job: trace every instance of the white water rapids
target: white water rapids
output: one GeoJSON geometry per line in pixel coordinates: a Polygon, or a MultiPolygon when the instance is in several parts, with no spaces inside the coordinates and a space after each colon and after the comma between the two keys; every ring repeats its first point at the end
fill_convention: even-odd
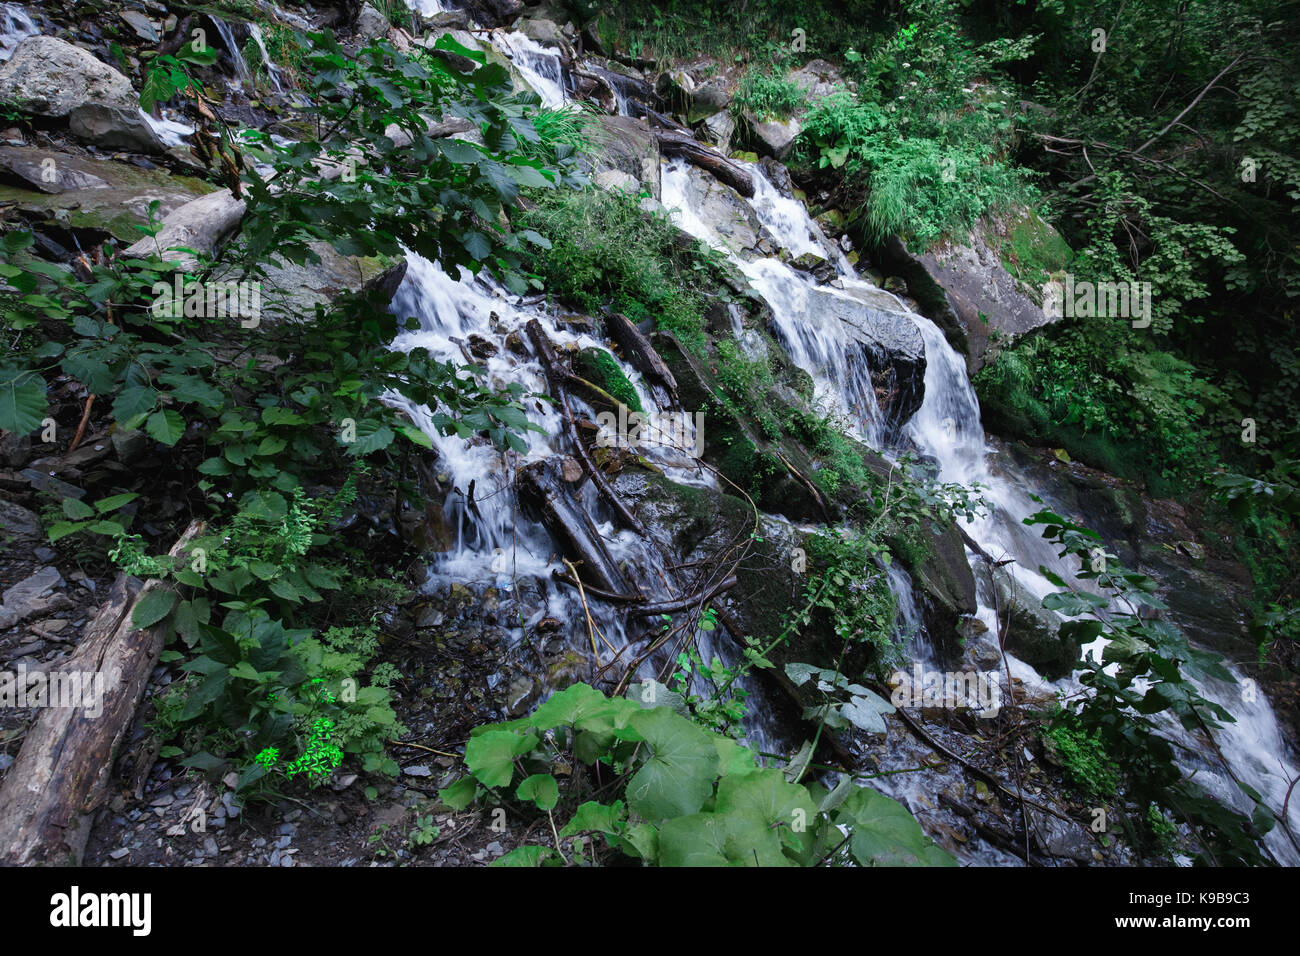
{"type": "MultiPolygon", "coordinates": [[[[963,362],[931,320],[912,312],[898,298],[857,276],[838,249],[824,239],[801,202],[782,196],[755,165],[756,196],[748,202],[771,237],[794,258],[807,251],[831,259],[838,276],[824,285],[776,258],[745,258],[726,246],[691,195],[689,169],[679,161],[662,167],[662,200],[683,230],[724,251],[772,308],[775,332],[795,362],[812,376],[818,403],[845,416],[865,443],[892,456],[869,373],[842,327],[835,322],[811,321],[811,296],[847,297],[897,321],[914,323],[924,342],[927,360],[924,401],[903,432],[924,453],[938,462],[941,481],[982,485],[990,513],[967,524],[966,531],[988,554],[1015,558],[1007,568],[1027,601],[1056,590],[1037,569],[1047,567],[1069,580],[1074,573],[1022,518],[1052,503],[1030,501],[1030,488],[1017,486],[992,472],[978,405],[963,362]]],[[[573,648],[588,646],[577,595],[550,579],[561,566],[557,547],[546,530],[518,513],[510,485],[513,469],[524,462],[568,453],[559,414],[551,404],[527,401],[530,417],[544,432],[527,434],[528,453],[511,461],[485,443],[439,435],[426,408],[407,409],[434,442],[440,468],[455,489],[443,506],[456,534],[455,548],[435,559],[431,581],[489,584],[517,596],[522,581],[534,580],[545,596],[511,634],[516,645],[543,616],[561,620],[573,648]],[[474,510],[466,506],[471,483],[476,487],[474,510]]],[[[535,318],[556,345],[605,346],[588,334],[564,329],[556,312],[535,299],[521,299],[480,278],[447,276],[436,264],[413,255],[392,309],[399,317],[418,316],[421,330],[400,335],[394,348],[426,347],[436,358],[462,362],[471,335],[498,346],[484,364],[487,384],[498,389],[515,382],[534,394],[546,391],[539,362],[511,351],[507,340],[535,318]]],[[[1274,810],[1281,809],[1288,781],[1296,772],[1274,716],[1262,694],[1249,704],[1231,687],[1201,686],[1202,694],[1223,704],[1237,720],[1216,735],[1235,775],[1257,789],[1274,810]]],[[[549,107],[567,102],[558,57],[520,34],[497,32],[492,39],[549,107]]],[[[612,555],[642,581],[654,581],[663,568],[634,533],[620,529],[589,483],[581,494],[612,555]]],[[[1190,748],[1183,768],[1219,798],[1248,813],[1252,806],[1217,762],[1192,755],[1204,747],[1171,724],[1167,735],[1190,748]]],[[[677,482],[709,485],[713,480],[692,461],[689,441],[680,448],[642,448],[677,482]]],[[[900,604],[900,627],[909,635],[923,630],[906,572],[893,567],[888,576],[900,604]]],[[[593,601],[591,614],[615,649],[636,638],[619,614],[593,601]]],[[[1073,693],[1080,689],[1073,677],[1048,685],[1027,664],[1011,659],[1011,673],[1033,689],[1073,693]]],[[[779,746],[780,733],[761,708],[746,728],[751,743],[764,750],[779,746]]],[[[979,590],[979,618],[996,633],[997,623],[986,573],[972,554],[979,590]]],[[[887,777],[879,787],[914,808],[925,783],[887,777]]],[[[728,664],[736,658],[730,642],[699,631],[699,651],[706,661],[716,653],[728,664]]],[[[1298,864],[1300,856],[1277,828],[1267,843],[1280,862],[1298,864]]],[[[634,369],[620,362],[647,409],[656,408],[654,396],[634,369]]],[[[968,862],[1018,862],[999,851],[966,853],[968,862]]],[[[429,12],[439,4],[416,1],[411,5],[429,12]]],[[[1291,809],[1293,825],[1300,824],[1300,811],[1291,809]]],[[[925,654],[923,635],[913,652],[925,654]]]]}

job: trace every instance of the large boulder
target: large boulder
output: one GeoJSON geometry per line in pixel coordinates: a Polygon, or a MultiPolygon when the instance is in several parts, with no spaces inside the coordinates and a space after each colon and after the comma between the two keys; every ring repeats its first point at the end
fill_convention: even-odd
{"type": "Polygon", "coordinates": [[[625,116],[600,116],[596,147],[590,155],[593,180],[607,188],[614,186],[630,191],[638,191],[640,186],[646,186],[657,200],[661,197],[660,155],[657,141],[645,121],[625,116]],[[611,177],[608,173],[616,173],[621,175],[611,177]]]}
{"type": "Polygon", "coordinates": [[[920,406],[924,397],[926,358],[923,340],[914,322],[898,309],[897,301],[866,286],[851,285],[842,290],[814,286],[808,289],[806,306],[799,320],[801,333],[844,343],[844,369],[826,369],[827,374],[840,374],[850,383],[870,384],[887,430],[895,430],[908,420],[920,406]]]}
{"type": "Polygon", "coordinates": [[[981,219],[962,243],[944,242],[925,252],[913,252],[899,237],[892,237],[885,246],[884,264],[907,280],[908,287],[923,312],[941,327],[952,345],[966,355],[969,373],[974,374],[989,361],[990,344],[995,332],[999,347],[1006,347],[1018,338],[1056,320],[1042,308],[1042,288],[1048,277],[1064,269],[1073,255],[1058,234],[1031,210],[1021,209],[1005,216],[981,219]]]}
{"type": "MultiPolygon", "coordinates": [[[[48,221],[52,228],[62,231],[93,231],[130,244],[141,238],[137,227],[148,223],[152,201],[161,203],[157,214],[164,217],[196,198],[215,189],[209,183],[109,160],[96,160],[70,153],[26,147],[0,147],[0,203],[11,204],[10,212],[30,222],[48,221]]],[[[152,247],[152,240],[142,240],[152,247]]]]}
{"type": "Polygon", "coordinates": [[[147,120],[144,113],[136,106],[125,107],[95,103],[85,103],[74,109],[69,117],[69,129],[77,138],[105,149],[161,154],[167,153],[167,148],[147,120]]]}
{"type": "Polygon", "coordinates": [[[733,189],[720,181],[710,173],[693,165],[686,165],[683,189],[683,208],[691,209],[700,221],[708,225],[715,239],[725,245],[735,254],[750,257],[756,255],[755,249],[762,231],[762,226],[753,208],[733,189]]]}
{"type": "Polygon", "coordinates": [[[138,100],[127,77],[79,47],[54,37],[34,36],[23,41],[8,61],[0,69],[0,101],[11,103],[24,112],[51,118],[67,118],[78,107],[88,104],[96,104],[130,110],[138,107],[138,100]]]}

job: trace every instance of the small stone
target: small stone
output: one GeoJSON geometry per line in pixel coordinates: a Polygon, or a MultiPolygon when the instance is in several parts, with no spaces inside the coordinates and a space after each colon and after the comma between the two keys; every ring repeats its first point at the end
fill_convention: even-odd
{"type": "Polygon", "coordinates": [[[115,860],[119,860],[125,857],[130,853],[129,848],[123,847],[110,852],[109,857],[115,860]]]}
{"type": "Polygon", "coordinates": [[[211,837],[204,838],[203,846],[205,855],[209,857],[215,857],[220,853],[215,839],[211,837]]]}
{"type": "Polygon", "coordinates": [[[222,780],[223,784],[230,789],[233,790],[238,786],[239,778],[238,774],[232,771],[225,776],[222,780]]]}
{"type": "Polygon", "coordinates": [[[402,769],[405,775],[416,777],[426,777],[431,776],[432,772],[430,768],[426,765],[414,765],[402,769]]]}

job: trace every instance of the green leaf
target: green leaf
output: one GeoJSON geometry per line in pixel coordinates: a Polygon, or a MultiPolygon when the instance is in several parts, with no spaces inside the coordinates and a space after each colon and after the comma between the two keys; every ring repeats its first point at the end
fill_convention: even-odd
{"type": "Polygon", "coordinates": [[[850,850],[856,861],[862,866],[957,866],[956,861],[926,837],[919,824],[900,803],[869,788],[859,788],[844,801],[837,822],[851,824],[850,850]]]}
{"type": "Polygon", "coordinates": [[[107,497],[96,501],[94,507],[99,514],[104,514],[117,509],[130,502],[138,498],[140,494],[132,492],[133,493],[124,493],[107,497]]]}
{"type": "Polygon", "coordinates": [[[64,513],[69,519],[78,520],[89,518],[94,516],[95,512],[93,508],[83,502],[73,498],[65,498],[62,502],[62,509],[64,513]]]}
{"type": "Polygon", "coordinates": [[[0,371],[0,429],[23,435],[35,430],[41,423],[47,411],[46,388],[44,380],[34,372],[4,366],[0,371]]]}
{"type": "Polygon", "coordinates": [[[145,424],[145,430],[154,439],[168,446],[174,446],[183,435],[186,427],[184,420],[177,412],[169,409],[156,412],[150,415],[145,424]]]}
{"type": "Polygon", "coordinates": [[[158,587],[153,587],[146,592],[138,603],[132,615],[132,623],[135,628],[147,628],[159,622],[170,613],[176,601],[176,594],[168,588],[158,587]]]}
{"type": "Polygon", "coordinates": [[[452,810],[458,812],[463,810],[473,802],[477,792],[478,785],[474,778],[467,776],[438,791],[439,799],[452,810]]]}
{"type": "Polygon", "coordinates": [[[537,745],[539,738],[534,733],[522,734],[511,731],[489,731],[480,735],[471,737],[466,746],[465,763],[480,783],[487,787],[508,786],[513,776],[513,762],[515,758],[530,751],[537,745]]]}
{"type": "Polygon", "coordinates": [[[524,867],[557,866],[562,865],[554,849],[548,847],[532,845],[525,845],[512,850],[489,865],[495,867],[524,867]]]}
{"type": "Polygon", "coordinates": [[[152,411],[157,402],[158,394],[153,388],[146,386],[134,386],[124,389],[112,405],[114,418],[119,422],[125,422],[135,417],[144,415],[152,411]]]}
{"type": "Polygon", "coordinates": [[[559,832],[559,836],[563,838],[586,832],[598,832],[613,835],[620,833],[626,823],[626,809],[623,801],[616,801],[609,806],[595,801],[589,801],[579,806],[571,820],[559,832]]]}
{"type": "Polygon", "coordinates": [[[652,755],[628,783],[627,797],[630,808],[646,820],[653,822],[698,812],[712,792],[719,769],[719,756],[710,736],[689,720],[664,707],[636,712],[628,723],[650,746],[652,755]]]}
{"type": "Polygon", "coordinates": [[[552,810],[558,802],[559,796],[558,785],[554,777],[549,774],[534,774],[522,781],[516,791],[516,796],[521,800],[532,800],[538,808],[544,811],[552,810]]]}

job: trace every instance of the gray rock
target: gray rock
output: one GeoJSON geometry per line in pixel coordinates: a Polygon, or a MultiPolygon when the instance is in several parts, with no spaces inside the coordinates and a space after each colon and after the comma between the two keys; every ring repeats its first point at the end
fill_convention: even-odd
{"type": "Polygon", "coordinates": [[[57,194],[72,190],[80,190],[108,188],[108,182],[94,174],[77,169],[66,163],[60,163],[54,156],[43,156],[27,149],[13,149],[0,152],[0,176],[9,182],[47,194],[57,194]]]}
{"type": "Polygon", "coordinates": [[[519,24],[519,28],[522,33],[537,42],[553,46],[560,46],[565,39],[559,26],[553,20],[542,18],[525,19],[519,24]]]}
{"type": "Polygon", "coordinates": [[[34,488],[54,496],[59,499],[70,497],[80,499],[85,496],[85,491],[58,479],[51,474],[32,468],[28,468],[19,473],[34,488]]]}
{"type": "MultiPolygon", "coordinates": [[[[660,166],[660,155],[657,141],[644,121],[627,116],[600,116],[598,120],[602,131],[596,138],[598,145],[589,158],[594,178],[606,170],[616,170],[626,174],[647,187],[656,200],[661,197],[660,166]]],[[[627,180],[622,178],[610,182],[620,188],[627,186],[627,180]]]]}
{"type": "Polygon", "coordinates": [[[0,499],[0,540],[11,542],[41,540],[43,536],[38,516],[33,512],[19,505],[0,499]]]}
{"type": "Polygon", "coordinates": [[[745,114],[757,150],[778,159],[783,159],[790,151],[802,127],[797,118],[785,120],[761,120],[749,113],[745,114]]]}
{"type": "Polygon", "coordinates": [[[78,107],[88,103],[96,103],[130,109],[139,107],[129,79],[114,68],[101,62],[88,52],[68,42],[49,36],[33,36],[22,42],[7,63],[0,67],[0,100],[12,103],[25,112],[53,118],[66,118],[78,107]]]}
{"type": "Polygon", "coordinates": [[[214,838],[209,836],[204,839],[203,846],[205,855],[209,857],[215,857],[219,855],[219,848],[214,838]]]}
{"type": "Polygon", "coordinates": [[[122,107],[97,103],[85,103],[73,110],[69,118],[69,126],[73,135],[84,141],[106,149],[118,149],[159,155],[166,153],[167,148],[149,124],[138,107],[122,107]]]}
{"type": "Polygon", "coordinates": [[[432,775],[431,769],[426,765],[414,765],[403,768],[403,774],[414,777],[427,777],[432,775]]]}
{"type": "Polygon", "coordinates": [[[732,140],[736,129],[736,122],[729,112],[724,110],[713,114],[703,121],[706,136],[711,139],[721,153],[726,154],[730,153],[732,140]]]}
{"type": "Polygon", "coordinates": [[[357,17],[356,31],[358,36],[367,39],[385,37],[392,25],[382,13],[369,3],[364,3],[357,17]]]}
{"type": "MultiPolygon", "coordinates": [[[[902,275],[925,314],[929,315],[967,356],[968,371],[973,374],[987,363],[992,333],[997,332],[998,347],[1006,347],[1019,338],[1057,320],[1042,309],[1042,288],[1011,274],[1003,263],[1012,245],[1036,253],[1045,262],[1054,262],[1057,256],[1070,256],[1058,233],[1031,210],[1021,209],[1002,217],[981,219],[962,243],[948,243],[919,254],[908,249],[898,237],[892,237],[884,247],[885,266],[902,275]],[[1013,245],[1011,235],[1019,237],[1013,245]]],[[[1022,262],[1022,275],[1028,276],[1031,265],[1022,262]]]]}
{"type": "Polygon", "coordinates": [[[72,603],[64,594],[56,593],[56,589],[64,587],[64,582],[56,567],[45,567],[6,590],[3,596],[3,604],[0,608],[0,629],[5,629],[32,617],[51,613],[71,607],[72,603]]]}
{"type": "Polygon", "coordinates": [[[130,852],[129,848],[123,847],[110,852],[109,857],[115,860],[120,860],[127,856],[130,852]]]}

